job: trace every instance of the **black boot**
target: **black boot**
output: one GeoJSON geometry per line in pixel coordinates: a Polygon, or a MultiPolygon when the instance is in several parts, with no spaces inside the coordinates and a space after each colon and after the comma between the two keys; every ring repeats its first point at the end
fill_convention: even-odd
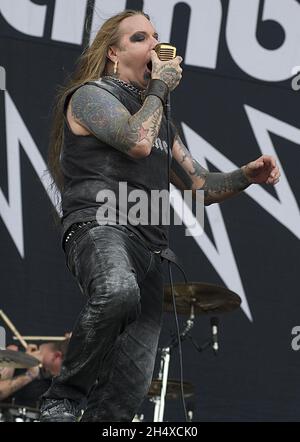
{"type": "Polygon", "coordinates": [[[40,416],[40,422],[78,422],[82,414],[82,411],[79,402],[67,399],[44,399],[40,409],[41,413],[40,416]]]}

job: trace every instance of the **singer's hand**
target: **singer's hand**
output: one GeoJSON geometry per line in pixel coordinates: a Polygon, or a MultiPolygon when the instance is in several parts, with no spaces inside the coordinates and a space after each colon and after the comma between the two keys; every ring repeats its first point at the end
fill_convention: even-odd
{"type": "Polygon", "coordinates": [[[249,163],[245,166],[243,166],[243,171],[247,178],[250,183],[259,184],[264,184],[262,183],[274,185],[278,183],[281,175],[275,159],[273,156],[263,155],[256,160],[249,163]]]}
{"type": "Polygon", "coordinates": [[[183,61],[182,57],[178,56],[171,60],[167,61],[161,61],[158,56],[153,49],[151,52],[152,69],[152,73],[151,75],[152,79],[159,79],[165,82],[168,86],[170,91],[174,90],[178,85],[182,77],[182,69],[179,64],[183,61]]]}

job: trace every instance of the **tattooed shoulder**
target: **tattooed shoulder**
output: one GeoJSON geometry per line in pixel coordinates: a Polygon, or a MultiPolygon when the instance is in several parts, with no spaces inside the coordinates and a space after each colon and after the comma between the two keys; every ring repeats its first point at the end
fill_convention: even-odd
{"type": "Polygon", "coordinates": [[[90,85],[85,85],[78,89],[74,94],[72,98],[71,105],[72,115],[80,122],[86,125],[93,130],[99,127],[105,127],[112,118],[118,118],[128,119],[129,113],[123,105],[110,93],[96,86],[90,85]]]}
{"type": "Polygon", "coordinates": [[[90,85],[85,85],[76,91],[72,97],[71,108],[73,117],[81,124],[91,131],[97,138],[106,143],[107,143],[120,150],[126,152],[130,149],[131,145],[125,135],[125,128],[131,115],[123,104],[115,97],[111,93],[96,86],[90,85]]]}

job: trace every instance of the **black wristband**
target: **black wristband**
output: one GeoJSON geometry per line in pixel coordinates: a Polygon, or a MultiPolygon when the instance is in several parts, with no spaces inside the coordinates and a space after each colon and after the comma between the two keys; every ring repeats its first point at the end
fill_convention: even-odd
{"type": "Polygon", "coordinates": [[[145,94],[146,98],[148,95],[152,95],[157,96],[161,100],[163,105],[165,105],[168,95],[169,92],[169,88],[167,84],[163,81],[159,79],[151,79],[146,90],[145,94]]]}

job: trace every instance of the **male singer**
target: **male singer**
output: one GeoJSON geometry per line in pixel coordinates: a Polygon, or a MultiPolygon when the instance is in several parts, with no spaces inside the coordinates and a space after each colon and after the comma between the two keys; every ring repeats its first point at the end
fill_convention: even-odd
{"type": "MultiPolygon", "coordinates": [[[[161,149],[168,141],[164,108],[168,94],[177,87],[181,79],[181,56],[168,61],[161,61],[154,50],[158,42],[158,36],[147,15],[139,11],[125,11],[106,21],[98,32],[94,41],[82,54],[72,79],[58,96],[50,145],[49,168],[62,195],[62,218],[63,244],[69,269],[75,277],[86,299],[86,304],[76,322],[61,373],[53,382],[44,399],[41,421],[77,421],[80,414],[79,403],[83,397],[88,396],[88,404],[81,421],[131,421],[148,391],[151,382],[161,324],[163,291],[163,284],[160,253],[168,244],[168,227],[164,225],[136,224],[129,219],[124,223],[126,215],[118,201],[119,182],[126,182],[128,191],[143,190],[147,196],[153,190],[168,190],[168,149],[161,149]],[[110,210],[107,226],[98,222],[104,200],[99,197],[104,191],[116,196],[116,206],[110,210]]],[[[252,183],[276,184],[280,174],[273,158],[265,155],[231,173],[210,173],[195,161],[172,127],[170,139],[172,151],[171,181],[180,189],[203,189],[205,193],[205,204],[220,202],[240,192],[252,183]]],[[[149,200],[148,213],[154,210],[149,200]]]]}

